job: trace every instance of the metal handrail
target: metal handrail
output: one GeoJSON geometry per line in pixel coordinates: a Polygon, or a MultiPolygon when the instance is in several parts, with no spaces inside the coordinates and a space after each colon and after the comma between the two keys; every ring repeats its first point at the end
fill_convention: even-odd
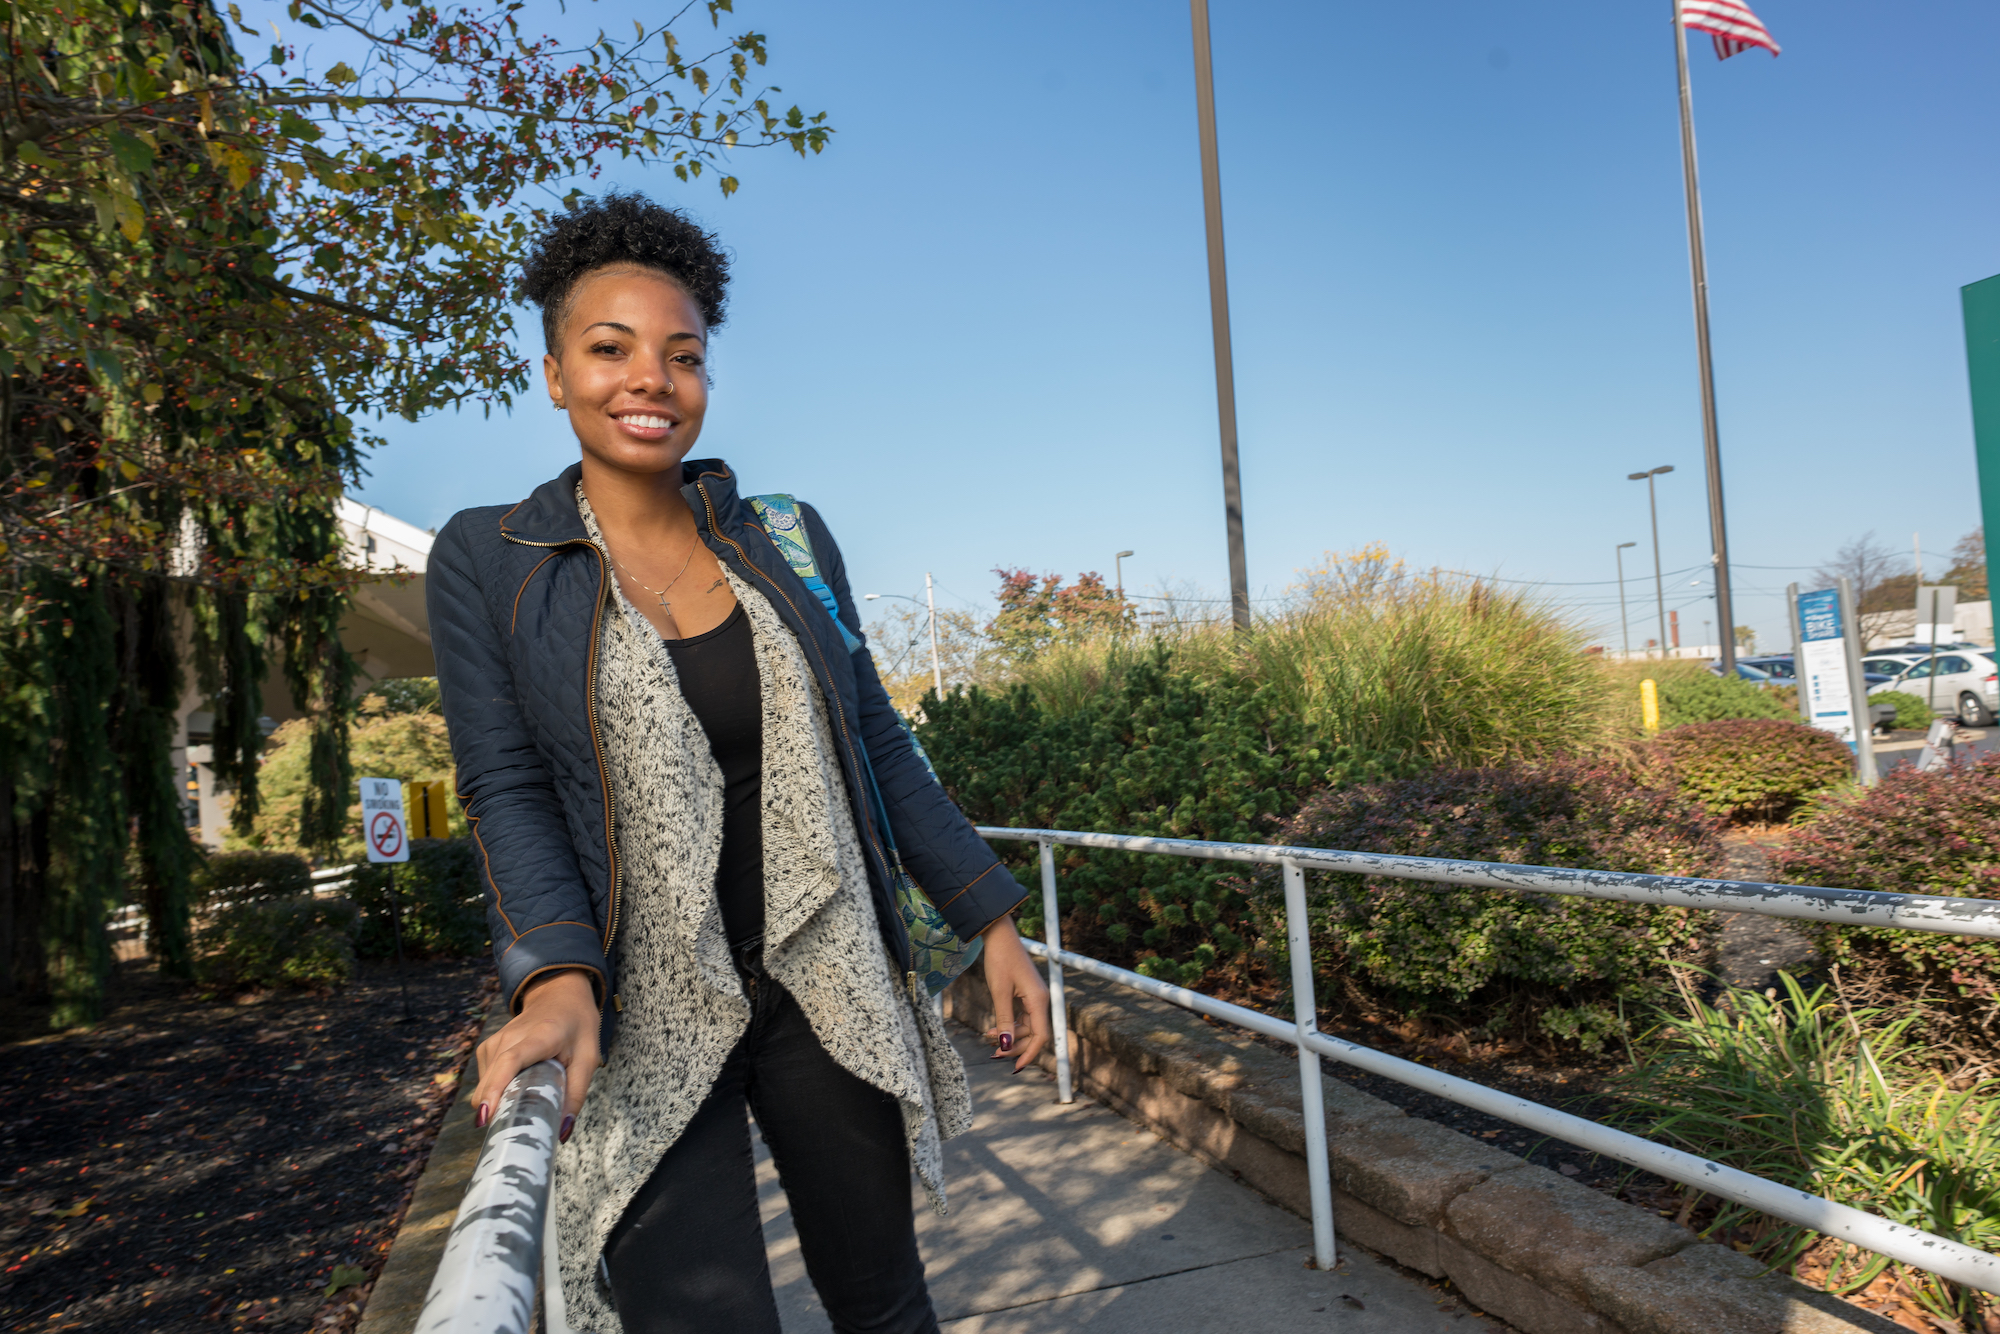
{"type": "Polygon", "coordinates": [[[2000,936],[2000,903],[1979,900],[1490,863],[1293,847],[980,826],[983,838],[1038,842],[1046,941],[1023,941],[1049,967],[1059,1099],[1073,1101],[1062,972],[1066,966],[1295,1046],[1300,1058],[1302,1106],[1317,1264],[1330,1269],[1335,1257],[1330,1175],[1317,1060],[1324,1055],[1635,1167],[1764,1212],[1989,1293],[2000,1293],[2000,1257],[1558,1110],[1316,1031],[1303,874],[1306,867],[1533,893],[1551,892],[1633,902],[1665,904],[1989,937],[2000,936]],[[1294,1018],[1289,1022],[1062,949],[1053,852],[1055,844],[1282,866],[1284,873],[1287,928],[1294,986],[1294,1018]]]}
{"type": "Polygon", "coordinates": [[[1056,843],[1091,848],[1276,865],[1289,857],[1306,869],[1384,876],[1527,893],[1550,893],[1647,904],[1750,913],[1855,926],[1874,926],[2000,939],[2000,901],[1731,880],[1537,866],[1274,845],[1219,842],[1053,830],[977,826],[985,838],[1056,843]]]}
{"type": "Polygon", "coordinates": [[[420,1334],[529,1334],[534,1326],[536,1285],[548,1223],[552,1163],[566,1077],[561,1063],[548,1059],[520,1072],[502,1094],[415,1329],[420,1334]]]}

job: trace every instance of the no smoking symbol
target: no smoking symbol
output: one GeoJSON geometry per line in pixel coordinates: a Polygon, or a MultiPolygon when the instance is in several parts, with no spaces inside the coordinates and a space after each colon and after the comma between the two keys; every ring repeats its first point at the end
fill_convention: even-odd
{"type": "Polygon", "coordinates": [[[371,821],[369,834],[371,843],[379,855],[385,858],[393,858],[402,850],[404,836],[401,821],[391,812],[384,811],[376,814],[371,821]]]}

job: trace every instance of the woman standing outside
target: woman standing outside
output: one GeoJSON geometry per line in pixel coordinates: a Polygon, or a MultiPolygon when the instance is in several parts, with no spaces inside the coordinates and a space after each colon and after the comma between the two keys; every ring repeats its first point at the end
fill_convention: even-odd
{"type": "MultiPolygon", "coordinates": [[[[867,792],[871,768],[902,861],[962,939],[982,938],[985,975],[1007,1021],[987,1037],[1022,1070],[1048,1041],[1047,994],[1008,916],[1022,892],[914,754],[865,651],[848,652],[840,628],[775,547],[723,461],[690,461],[708,401],[708,339],[722,320],[728,261],[695,223],[637,196],[611,194],[555,219],[527,259],[523,294],[543,311],[547,393],[573,427],[582,457],[519,504],[461,511],[436,538],[428,575],[430,618],[460,789],[483,865],[501,983],[514,1017],[479,1049],[478,1117],[482,1126],[517,1071],[553,1056],[568,1070],[553,1198],[570,1323],[593,1334],[778,1331],[759,1220],[746,1109],[753,1111],[787,1191],[807,1269],[837,1330],[898,1332],[936,1329],[913,1230],[910,1166],[942,1210],[941,1139],[965,1130],[971,1115],[963,1067],[909,967],[885,838],[867,792]]],[[[861,629],[837,546],[816,513],[802,506],[804,528],[848,631],[861,629]]]]}

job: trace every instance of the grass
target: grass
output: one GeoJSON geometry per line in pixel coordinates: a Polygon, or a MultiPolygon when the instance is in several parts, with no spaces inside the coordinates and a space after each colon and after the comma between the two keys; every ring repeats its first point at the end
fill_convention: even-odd
{"type": "MultiPolygon", "coordinates": [[[[1173,646],[1175,669],[1209,680],[1247,674],[1274,692],[1280,707],[1303,719],[1323,745],[1351,745],[1376,753],[1417,757],[1434,764],[1479,765],[1600,749],[1618,735],[1616,679],[1583,653],[1584,632],[1532,594],[1502,591],[1476,578],[1409,571],[1378,546],[1330,558],[1303,576],[1282,612],[1263,618],[1246,634],[1222,625],[1176,625],[1160,632],[1173,646]]],[[[1057,712],[1078,707],[1148,649],[1146,638],[1104,637],[1054,648],[1012,667],[1011,676],[1030,685],[1041,707],[1057,712]]]]}
{"type": "MultiPolygon", "coordinates": [[[[1614,1086],[1630,1105],[1630,1128],[1729,1165],[1988,1252],[2000,1247],[2000,1122],[1993,1103],[2000,1081],[1947,1078],[1911,1036],[1920,1012],[1853,1007],[1830,985],[1807,988],[1781,972],[1782,995],[1728,989],[1712,1004],[1703,999],[1685,970],[1676,970],[1682,1006],[1660,1014],[1659,1023],[1614,1086]]],[[[1885,1277],[1935,1317],[1979,1328],[1993,1298],[1739,1205],[1724,1203],[1706,1233],[1746,1237],[1740,1246],[1775,1266],[1824,1271],[1823,1287],[1842,1295],[1870,1288],[1885,1277]]]]}

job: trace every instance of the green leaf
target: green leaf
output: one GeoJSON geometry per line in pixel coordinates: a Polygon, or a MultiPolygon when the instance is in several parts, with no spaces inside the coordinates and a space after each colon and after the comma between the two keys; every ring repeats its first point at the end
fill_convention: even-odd
{"type": "Polygon", "coordinates": [[[345,86],[349,84],[358,82],[360,77],[345,61],[338,63],[327,71],[325,76],[327,80],[337,86],[345,86]]]}
{"type": "Polygon", "coordinates": [[[294,140],[309,143],[315,142],[323,137],[323,131],[290,108],[286,108],[281,114],[279,120],[280,133],[294,140]]]}
{"type": "Polygon", "coordinates": [[[323,1291],[324,1296],[331,1297],[343,1289],[365,1283],[368,1278],[367,1272],[360,1267],[347,1265],[336,1265],[323,1291]]]}
{"type": "Polygon", "coordinates": [[[108,137],[114,158],[127,173],[133,176],[143,175],[151,170],[156,155],[150,147],[135,136],[121,129],[113,129],[108,137]]]}

